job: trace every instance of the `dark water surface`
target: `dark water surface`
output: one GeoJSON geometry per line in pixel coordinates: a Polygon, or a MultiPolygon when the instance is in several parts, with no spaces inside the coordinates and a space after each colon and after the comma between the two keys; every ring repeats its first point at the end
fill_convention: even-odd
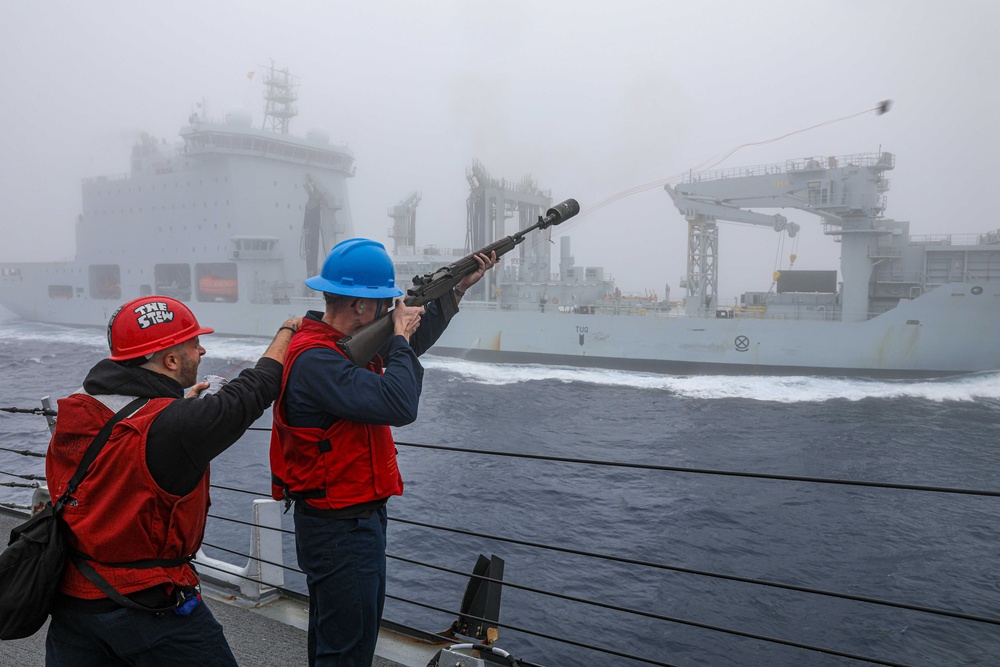
{"type": "MultiPolygon", "coordinates": [[[[399,445],[407,493],[390,501],[390,516],[474,531],[477,538],[390,521],[389,553],[468,572],[481,552],[506,559],[506,581],[668,617],[910,665],[996,665],[1000,654],[1000,626],[533,548],[487,538],[495,535],[661,564],[1000,618],[996,517],[999,498],[588,465],[436,451],[399,445]]],[[[815,378],[678,377],[530,366],[491,366],[428,356],[419,421],[396,431],[397,441],[651,465],[997,491],[1000,465],[1000,373],[931,382],[893,382],[815,378]]],[[[588,606],[509,588],[503,593],[502,623],[677,665],[853,665],[861,662],[687,625],[588,606]]],[[[0,366],[6,379],[0,406],[37,407],[42,395],[64,396],[78,387],[87,369],[106,354],[103,332],[33,324],[0,314],[0,366]]],[[[449,609],[458,608],[467,581],[455,575],[390,560],[389,594],[449,609]]],[[[212,465],[214,483],[267,492],[267,433],[252,433],[212,465]]],[[[520,657],[546,665],[640,665],[501,627],[499,645],[520,657]]],[[[229,375],[261,353],[267,341],[208,336],[202,372],[229,375]]],[[[44,450],[48,433],[41,417],[1,413],[0,446],[44,450]]],[[[448,628],[453,616],[389,599],[385,617],[435,632],[448,628]]],[[[249,495],[215,491],[213,513],[247,519],[249,495]]],[[[246,551],[245,528],[214,522],[206,540],[246,551]]],[[[42,463],[0,450],[0,472],[40,472],[42,463]]],[[[0,501],[26,503],[31,492],[0,486],[0,501]]],[[[289,573],[285,583],[303,590],[302,578],[289,573]]],[[[295,563],[292,539],[286,538],[286,562],[295,563]]]]}

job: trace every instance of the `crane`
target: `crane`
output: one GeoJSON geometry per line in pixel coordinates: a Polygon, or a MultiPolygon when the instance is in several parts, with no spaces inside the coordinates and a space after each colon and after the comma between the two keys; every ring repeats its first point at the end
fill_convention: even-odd
{"type": "Polygon", "coordinates": [[[718,219],[770,227],[794,238],[800,226],[779,214],[769,215],[746,209],[759,208],[794,208],[815,214],[824,220],[826,234],[837,236],[842,244],[841,263],[843,316],[846,321],[863,321],[868,315],[868,286],[872,265],[868,249],[873,235],[886,233],[877,223],[885,207],[884,193],[889,187],[883,172],[894,167],[894,157],[890,152],[846,156],[789,160],[783,165],[769,165],[689,174],[683,182],[675,186],[666,185],[665,190],[688,222],[687,310],[689,314],[705,314],[717,298],[718,219]]]}

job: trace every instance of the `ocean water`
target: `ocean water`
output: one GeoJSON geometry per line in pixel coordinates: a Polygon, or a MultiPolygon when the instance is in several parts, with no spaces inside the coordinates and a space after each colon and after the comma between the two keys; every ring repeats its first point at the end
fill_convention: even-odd
{"type": "MultiPolygon", "coordinates": [[[[481,553],[505,559],[505,581],[638,611],[630,614],[509,588],[503,592],[502,623],[672,665],[855,665],[863,662],[711,629],[715,627],[907,665],[995,665],[1000,655],[1000,626],[655,568],[625,564],[499,541],[503,537],[660,564],[1000,618],[997,523],[1000,498],[629,468],[431,450],[399,445],[406,493],[390,502],[390,516],[474,532],[469,536],[390,521],[389,554],[467,572],[481,553]]],[[[893,382],[811,377],[684,377],[538,366],[492,366],[429,356],[419,420],[396,431],[397,441],[598,461],[993,491],[1000,491],[1000,373],[927,382],[893,382]]],[[[62,397],[78,387],[87,369],[107,353],[103,332],[28,323],[0,311],[0,365],[6,378],[0,407],[37,407],[40,396],[62,397]]],[[[388,594],[456,610],[466,587],[466,578],[390,559],[388,594]]],[[[544,665],[637,665],[641,663],[501,627],[499,645],[519,657],[544,665]]],[[[253,432],[212,464],[214,483],[267,492],[267,433],[253,432]]],[[[268,341],[212,336],[206,337],[202,372],[233,375],[261,354],[268,341]]],[[[49,435],[42,417],[0,413],[0,446],[44,450],[49,435]]],[[[446,630],[454,616],[389,598],[385,617],[432,631],[446,630]]],[[[213,521],[205,541],[245,551],[249,539],[241,527],[213,521]]],[[[216,490],[212,513],[247,519],[249,495],[216,490]]],[[[41,462],[0,450],[0,472],[40,472],[41,462]]],[[[28,490],[0,486],[0,502],[27,502],[28,490]]],[[[293,540],[286,538],[286,561],[294,564],[293,540]]],[[[302,590],[301,578],[289,573],[287,585],[302,590]]]]}

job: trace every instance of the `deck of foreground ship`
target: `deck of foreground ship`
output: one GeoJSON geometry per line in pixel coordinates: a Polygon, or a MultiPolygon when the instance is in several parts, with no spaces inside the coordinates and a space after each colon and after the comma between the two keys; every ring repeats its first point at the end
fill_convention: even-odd
{"type": "MultiPolygon", "coordinates": [[[[257,607],[240,606],[232,590],[203,581],[203,595],[213,613],[222,625],[235,657],[241,667],[282,667],[307,664],[306,641],[307,601],[284,596],[257,607]]],[[[426,644],[384,627],[380,634],[373,667],[424,667],[440,647],[426,644]]],[[[45,661],[45,638],[48,625],[47,621],[45,626],[33,636],[25,639],[0,642],[0,664],[9,667],[41,667],[45,661]]],[[[0,535],[7,537],[13,527],[24,520],[26,516],[0,508],[0,535]]]]}

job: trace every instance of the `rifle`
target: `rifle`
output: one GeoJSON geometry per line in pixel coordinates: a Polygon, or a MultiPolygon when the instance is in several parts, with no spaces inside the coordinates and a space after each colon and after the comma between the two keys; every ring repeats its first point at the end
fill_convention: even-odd
{"type": "MultiPolygon", "coordinates": [[[[409,288],[403,302],[408,306],[422,306],[445,295],[467,275],[480,269],[475,256],[483,253],[488,257],[495,251],[497,258],[508,252],[523,241],[528,233],[536,229],[542,229],[559,224],[577,214],[581,208],[575,199],[568,199],[546,210],[545,217],[539,216],[537,223],[515,234],[503,238],[449,265],[427,274],[413,277],[413,287],[409,288]]],[[[352,335],[341,338],[337,344],[348,359],[364,368],[395,331],[390,310],[352,335]]],[[[446,299],[441,302],[444,307],[454,313],[453,302],[446,299]]]]}

